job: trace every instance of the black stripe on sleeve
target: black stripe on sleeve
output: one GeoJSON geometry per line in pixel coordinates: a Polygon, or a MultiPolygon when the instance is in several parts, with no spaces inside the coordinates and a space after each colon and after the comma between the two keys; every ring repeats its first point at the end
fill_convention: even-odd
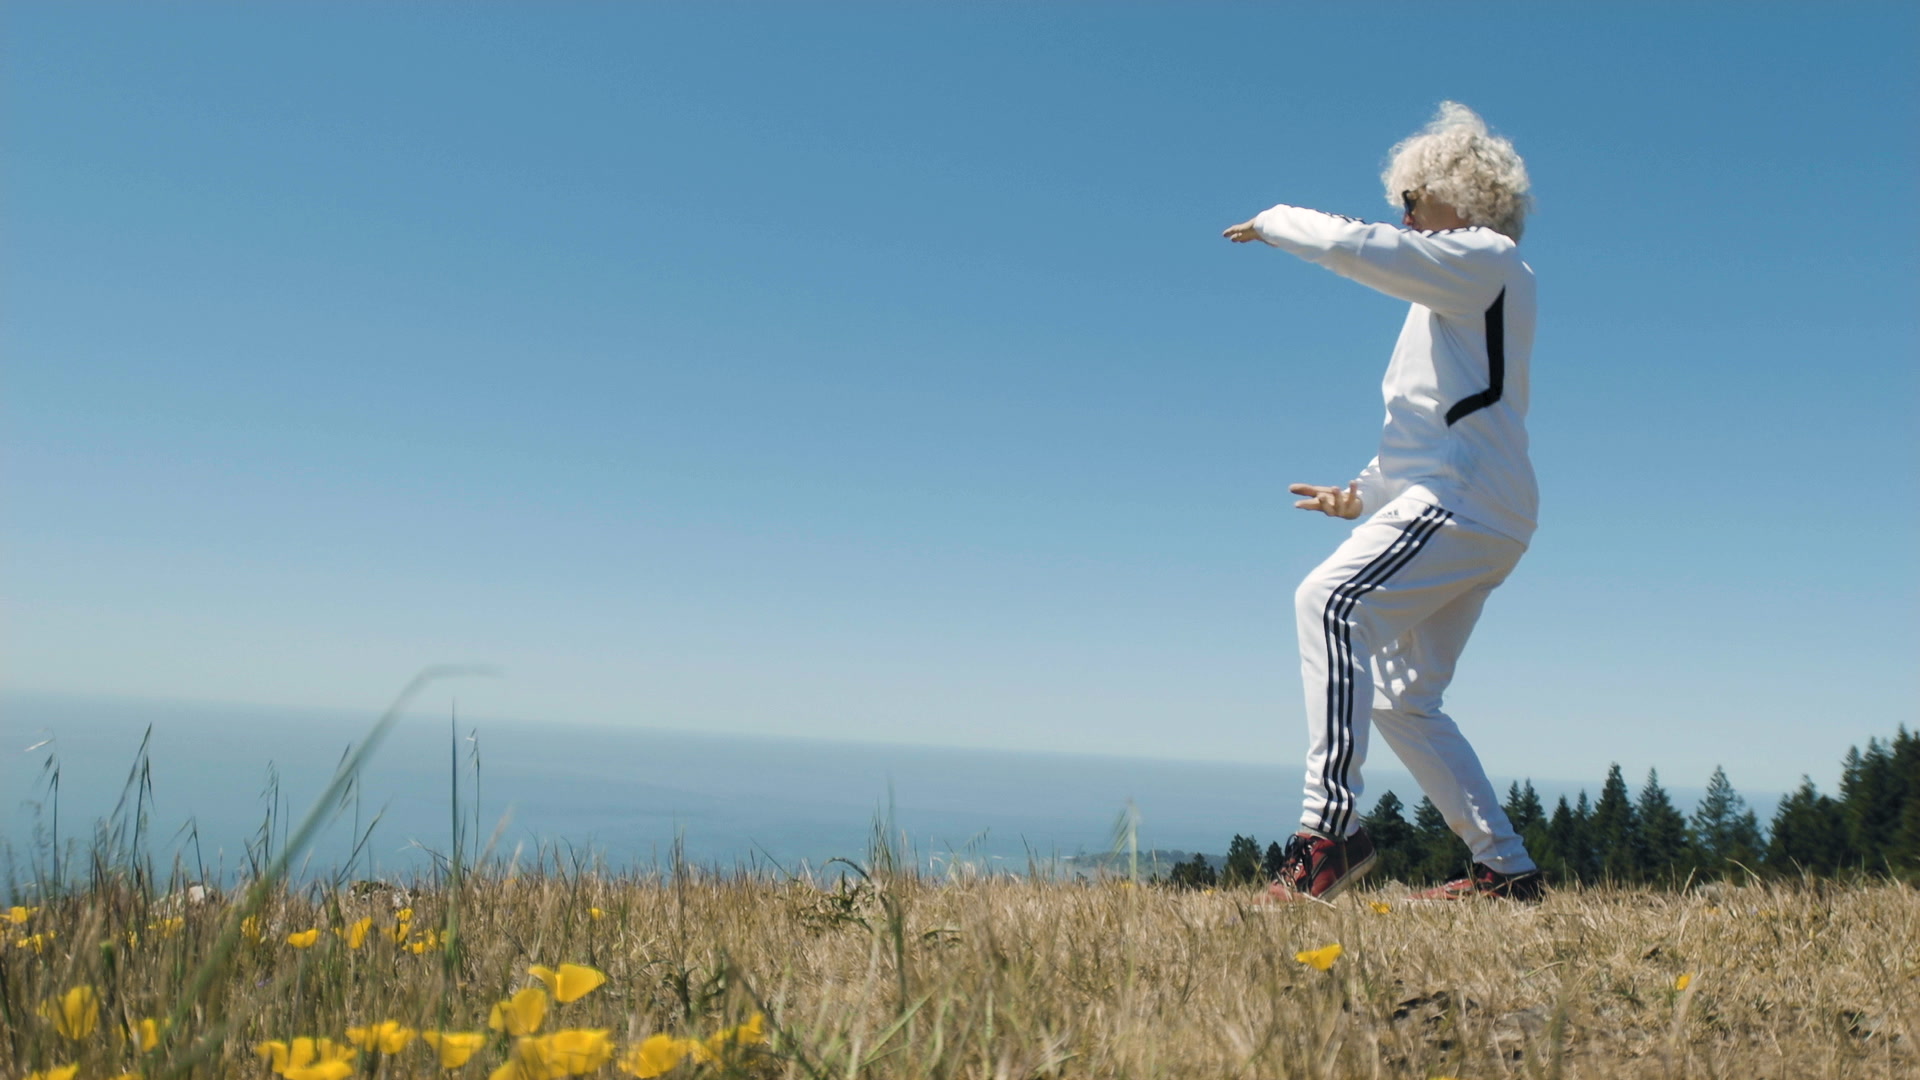
{"type": "Polygon", "coordinates": [[[1445,417],[1447,425],[1451,426],[1461,419],[1500,400],[1503,392],[1505,360],[1504,355],[1504,287],[1485,313],[1485,333],[1487,348],[1490,386],[1488,390],[1464,398],[1449,409],[1445,417]]]}

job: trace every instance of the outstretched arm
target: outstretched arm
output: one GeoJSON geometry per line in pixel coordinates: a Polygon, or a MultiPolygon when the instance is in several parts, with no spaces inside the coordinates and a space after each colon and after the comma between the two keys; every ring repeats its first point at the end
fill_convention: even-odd
{"type": "Polygon", "coordinates": [[[1506,241],[1489,230],[1426,232],[1367,222],[1282,204],[1225,230],[1223,236],[1236,243],[1260,240],[1387,294],[1440,311],[1468,313],[1483,312],[1504,284],[1504,268],[1495,254],[1506,241]]]}

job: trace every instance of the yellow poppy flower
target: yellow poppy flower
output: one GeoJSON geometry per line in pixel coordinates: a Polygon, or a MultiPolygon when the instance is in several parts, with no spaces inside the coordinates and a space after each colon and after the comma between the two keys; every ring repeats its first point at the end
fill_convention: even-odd
{"type": "Polygon", "coordinates": [[[439,930],[427,930],[422,932],[419,938],[408,944],[408,949],[416,955],[421,955],[430,949],[437,948],[440,944],[442,939],[439,930]]]}
{"type": "Polygon", "coordinates": [[[349,1041],[363,1050],[374,1051],[390,1055],[402,1051],[416,1036],[415,1030],[390,1020],[378,1024],[359,1027],[349,1027],[346,1031],[349,1041]]]}
{"type": "Polygon", "coordinates": [[[498,1003],[491,1008],[489,1019],[489,1028],[496,1031],[503,1031],[515,1037],[530,1035],[537,1032],[543,1021],[549,1005],[546,993],[539,989],[530,987],[522,990],[506,1001],[498,1003]]]}
{"type": "Polygon", "coordinates": [[[1676,979],[1674,987],[1677,992],[1686,990],[1692,981],[1692,977],[1691,973],[1683,973],[1676,979]]]}
{"type": "Polygon", "coordinates": [[[77,1065],[55,1067],[27,1074],[26,1080],[73,1080],[79,1070],[77,1065]]]}
{"type": "Polygon", "coordinates": [[[510,1048],[507,1064],[518,1070],[515,1075],[531,1080],[550,1080],[568,1075],[549,1061],[545,1038],[535,1036],[516,1039],[510,1048]]]}
{"type": "Polygon", "coordinates": [[[22,925],[34,914],[38,911],[38,907],[11,906],[7,912],[7,920],[14,925],[22,925]]]}
{"type": "Polygon", "coordinates": [[[241,923],[241,934],[252,943],[259,943],[262,939],[262,934],[259,916],[247,916],[241,923]]]}
{"type": "Polygon", "coordinates": [[[185,922],[184,917],[172,917],[148,924],[147,929],[158,933],[166,937],[172,936],[184,928],[185,922]]]}
{"type": "Polygon", "coordinates": [[[130,1071],[115,1076],[112,1080],[143,1080],[142,1074],[130,1071]]]}
{"type": "Polygon", "coordinates": [[[1318,949],[1296,953],[1296,960],[1323,972],[1329,970],[1345,950],[1339,943],[1333,943],[1318,949]]]}
{"type": "Polygon", "coordinates": [[[564,1029],[545,1036],[527,1041],[535,1044],[540,1063],[549,1074],[560,1076],[581,1075],[595,1071],[613,1059],[614,1049],[608,1029],[564,1029]]]}
{"type": "Polygon", "coordinates": [[[604,983],[607,977],[596,969],[582,965],[567,963],[556,970],[537,965],[531,966],[529,972],[547,986],[556,1000],[562,1003],[568,1003],[586,995],[604,983]]]}
{"type": "Polygon", "coordinates": [[[1390,903],[1378,901],[1373,901],[1368,904],[1376,913],[1385,914],[1389,913],[1391,909],[1390,903]]]}
{"type": "Polygon", "coordinates": [[[294,1045],[305,1043],[301,1056],[300,1065],[310,1064],[315,1054],[311,1039],[296,1039],[291,1042],[279,1040],[271,1040],[255,1045],[255,1054],[268,1062],[269,1070],[276,1074],[281,1074],[294,1063],[294,1045]]]}
{"type": "Polygon", "coordinates": [[[161,1032],[165,1029],[166,1021],[153,1018],[147,1018],[139,1020],[134,1031],[141,1051],[146,1053],[151,1051],[159,1044],[161,1032]]]}
{"type": "Polygon", "coordinates": [[[305,931],[288,934],[285,940],[287,944],[293,947],[302,949],[312,947],[318,940],[319,932],[316,927],[305,931]]]}
{"type": "Polygon", "coordinates": [[[591,918],[595,920],[603,919],[605,913],[600,907],[591,907],[588,909],[591,918]]]}
{"type": "Polygon", "coordinates": [[[684,1059],[693,1058],[696,1062],[711,1060],[711,1055],[705,1046],[696,1040],[672,1037],[664,1034],[655,1034],[630,1049],[627,1055],[617,1061],[617,1067],[622,1071],[641,1080],[661,1076],[677,1068],[684,1059]]]}
{"type": "Polygon", "coordinates": [[[290,1042],[275,1040],[255,1045],[255,1055],[269,1061],[271,1071],[291,1080],[342,1080],[352,1073],[351,1063],[358,1054],[355,1050],[326,1038],[298,1037],[290,1042]]]}
{"type": "Polygon", "coordinates": [[[36,953],[43,952],[46,946],[52,942],[56,935],[54,931],[49,930],[44,932],[17,939],[13,943],[16,948],[25,949],[30,948],[36,953]]]}
{"type": "Polygon", "coordinates": [[[763,1014],[756,1013],[745,1023],[722,1031],[709,1038],[704,1045],[708,1052],[715,1057],[721,1057],[730,1046],[758,1045],[768,1042],[763,1030],[763,1014]]]}
{"type": "Polygon", "coordinates": [[[471,1033],[423,1031],[421,1035],[422,1040],[435,1049],[442,1067],[448,1069],[457,1068],[465,1064],[479,1050],[485,1046],[488,1037],[483,1033],[471,1033]]]}
{"type": "Polygon", "coordinates": [[[370,917],[363,917],[350,925],[347,930],[346,937],[349,948],[356,950],[362,947],[372,927],[373,921],[370,917]]]}
{"type": "Polygon", "coordinates": [[[55,1030],[63,1037],[75,1041],[88,1037],[96,1028],[99,1016],[99,1002],[93,987],[84,985],[71,988],[57,1001],[49,1000],[42,1003],[39,1010],[41,1015],[54,1022],[55,1030]]]}

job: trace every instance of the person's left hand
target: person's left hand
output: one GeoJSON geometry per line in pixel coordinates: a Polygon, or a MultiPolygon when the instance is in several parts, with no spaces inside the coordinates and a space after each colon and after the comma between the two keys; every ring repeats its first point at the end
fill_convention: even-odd
{"type": "Polygon", "coordinates": [[[1357,480],[1349,484],[1346,489],[1298,483],[1289,486],[1290,493],[1305,497],[1295,503],[1296,508],[1307,510],[1317,510],[1330,516],[1351,520],[1360,516],[1363,506],[1357,488],[1357,480]]]}
{"type": "Polygon", "coordinates": [[[1237,243],[1244,243],[1260,239],[1254,227],[1253,219],[1229,227],[1221,234],[1231,241],[1237,243]]]}

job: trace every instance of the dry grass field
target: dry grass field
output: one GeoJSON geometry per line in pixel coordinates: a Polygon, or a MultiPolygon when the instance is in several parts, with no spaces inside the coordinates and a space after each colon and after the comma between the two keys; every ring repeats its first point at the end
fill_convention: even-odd
{"type": "MultiPolygon", "coordinates": [[[[147,765],[143,743],[116,813],[96,826],[88,860],[4,862],[10,907],[0,907],[0,1077],[39,1080],[280,1076],[288,1080],[431,1077],[543,1080],[563,1076],[665,1076],[679,1080],[1028,1080],[1032,1078],[1728,1078],[1732,1080],[1920,1076],[1920,890],[1890,882],[1760,881],[1669,891],[1567,888],[1538,905],[1404,902],[1405,889],[1385,882],[1326,903],[1263,906],[1254,890],[1180,891],[1123,877],[983,876],[960,863],[941,876],[909,871],[883,816],[864,863],[830,864],[831,878],[773,877],[686,867],[620,873],[555,850],[529,862],[491,857],[461,799],[463,764],[450,757],[449,848],[431,878],[402,883],[290,877],[288,869],[341,808],[360,768],[419,688],[444,671],[429,669],[341,762],[326,793],[275,849],[270,817],[244,886],[230,893],[177,883],[160,889],[145,852],[147,765]]],[[[1116,828],[1116,854],[1135,845],[1125,816],[1116,828]]]]}
{"type": "Polygon", "coordinates": [[[1384,885],[1325,904],[1260,910],[1251,891],[1180,892],[1118,880],[1069,882],[1010,877],[937,880],[885,871],[886,858],[836,885],[687,872],[620,876],[549,865],[510,877],[491,869],[450,884],[262,890],[255,921],[245,922],[246,895],[145,899],[110,884],[7,914],[0,968],[0,1074],[79,1077],[270,1076],[257,1044],[306,1036],[349,1044],[348,1030],[390,1022],[387,1053],[359,1049],[339,1065],[280,1063],[287,1077],[641,1075],[809,1078],[1280,1077],[1909,1077],[1920,1075],[1920,891],[1893,884],[1747,884],[1681,892],[1557,891],[1543,905],[1402,903],[1403,891],[1384,885]],[[529,969],[568,963],[603,971],[606,983],[550,1009],[522,1041],[488,1027],[493,1005],[539,983],[529,969]],[[430,1046],[401,1029],[483,1034],[470,1061],[446,1070],[430,1046]],[[634,1053],[650,1035],[706,1041],[731,1029],[736,1037],[715,1051],[656,1038],[650,1059],[634,1053]],[[1340,955],[1323,971],[1299,955],[1338,943],[1340,955]],[[762,1042],[739,1030],[758,1013],[762,1042]],[[566,1034],[534,1054],[533,1038],[566,1034]]]}

